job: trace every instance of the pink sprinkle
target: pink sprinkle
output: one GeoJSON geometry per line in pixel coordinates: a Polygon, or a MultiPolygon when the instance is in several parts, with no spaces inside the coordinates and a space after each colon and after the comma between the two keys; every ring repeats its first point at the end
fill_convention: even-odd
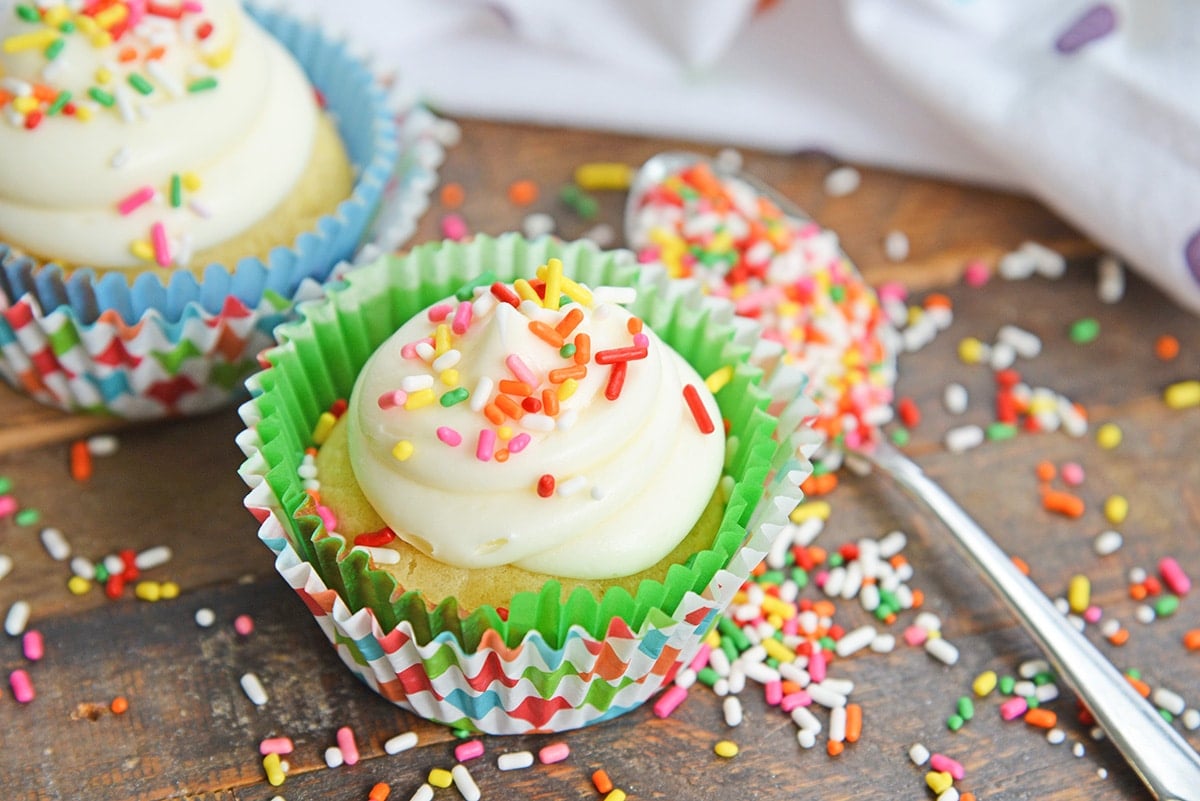
{"type": "Polygon", "coordinates": [[[21,703],[29,703],[34,699],[35,695],[34,688],[27,672],[21,669],[13,671],[10,675],[10,683],[15,700],[21,703]]]}
{"type": "Polygon", "coordinates": [[[1084,481],[1084,469],[1080,464],[1073,462],[1067,462],[1062,465],[1060,473],[1064,482],[1068,485],[1073,487],[1082,485],[1084,481]]]}
{"type": "Polygon", "coordinates": [[[170,249],[164,225],[160,222],[155,222],[151,229],[151,239],[155,255],[155,260],[158,265],[162,267],[166,267],[170,265],[171,261],[170,249]]]}
{"type": "Polygon", "coordinates": [[[764,693],[767,704],[771,706],[780,706],[783,696],[781,680],[773,680],[768,682],[764,686],[764,693]]]}
{"type": "Polygon", "coordinates": [[[1092,625],[1099,622],[1102,616],[1102,609],[1096,605],[1092,605],[1087,608],[1083,614],[1084,621],[1092,625]]]}
{"type": "Polygon", "coordinates": [[[1165,557],[1160,560],[1158,567],[1160,574],[1170,590],[1178,596],[1185,596],[1191,589],[1191,581],[1189,577],[1175,559],[1171,557],[1165,557]]]}
{"type": "Polygon", "coordinates": [[[345,764],[350,765],[356,764],[359,759],[359,754],[353,730],[347,726],[343,726],[337,730],[336,737],[338,747],[341,751],[345,764]]]}
{"type": "Polygon", "coordinates": [[[401,353],[402,358],[413,360],[420,358],[417,351],[418,342],[410,342],[402,346],[401,353]]]}
{"type": "Polygon", "coordinates": [[[903,636],[904,640],[909,646],[916,647],[922,645],[928,637],[928,632],[924,629],[914,625],[910,625],[905,630],[903,636]]]}
{"type": "Polygon", "coordinates": [[[633,345],[636,347],[649,347],[649,338],[645,333],[639,332],[633,336],[633,345]]]}
{"type": "Polygon", "coordinates": [[[476,451],[476,457],[479,461],[486,462],[490,461],[493,456],[496,439],[496,432],[489,428],[480,429],[476,451]]]}
{"type": "Polygon", "coordinates": [[[444,426],[436,428],[436,435],[439,440],[452,447],[456,447],[462,443],[462,435],[456,430],[450,427],[444,426]]]}
{"type": "Polygon", "coordinates": [[[275,754],[284,755],[292,753],[294,749],[293,741],[287,737],[277,737],[275,738],[268,738],[261,741],[259,749],[261,755],[275,754]]]}
{"type": "Polygon", "coordinates": [[[473,311],[473,304],[467,300],[459,304],[455,312],[451,327],[452,332],[458,335],[466,333],[472,321],[473,311]]]}
{"type": "Polygon", "coordinates": [[[790,635],[799,635],[799,624],[797,618],[793,617],[783,621],[782,632],[785,636],[790,635]]]}
{"type": "Polygon", "coordinates": [[[538,755],[539,761],[543,764],[551,764],[563,761],[569,756],[570,750],[567,743],[560,741],[546,746],[539,750],[538,755]]]}
{"type": "Polygon", "coordinates": [[[704,668],[707,665],[709,656],[711,652],[711,646],[704,642],[698,650],[696,655],[690,663],[689,668],[697,672],[704,668]]]}
{"type": "Polygon", "coordinates": [[[531,441],[531,436],[526,433],[521,433],[511,439],[508,445],[509,452],[513,454],[521,452],[531,441]]]}
{"type": "Polygon", "coordinates": [[[902,301],[906,300],[908,292],[906,288],[902,283],[896,282],[888,282],[883,284],[878,288],[877,293],[878,297],[882,300],[891,300],[902,301]]]}
{"type": "Polygon", "coordinates": [[[687,695],[687,690],[682,686],[675,684],[665,691],[654,705],[653,710],[654,714],[661,718],[669,717],[675,710],[685,699],[687,695]]]}
{"type": "Polygon", "coordinates": [[[10,495],[4,495],[0,497],[0,517],[12,515],[17,511],[19,507],[15,498],[10,495]]]}
{"type": "Polygon", "coordinates": [[[41,660],[44,654],[44,643],[42,635],[39,631],[30,629],[25,632],[22,640],[23,652],[26,659],[30,661],[37,661],[41,660]]]}
{"type": "Polygon", "coordinates": [[[816,648],[809,657],[807,669],[813,682],[819,683],[826,678],[826,659],[824,651],[816,648]]]}
{"type": "Polygon", "coordinates": [[[380,395],[377,401],[379,408],[386,409],[401,406],[407,401],[407,393],[403,390],[394,390],[396,391],[386,392],[380,395]]]}
{"type": "Polygon", "coordinates": [[[323,505],[318,505],[317,510],[318,514],[322,521],[325,527],[327,532],[332,532],[336,530],[338,520],[330,508],[323,505]]]}
{"type": "Polygon", "coordinates": [[[439,303],[429,308],[427,315],[430,322],[436,323],[440,323],[449,315],[453,308],[452,304],[446,303],[439,303]]]}
{"type": "Polygon", "coordinates": [[[137,190],[118,202],[117,207],[119,213],[126,216],[130,214],[138,208],[153,199],[156,191],[150,186],[145,186],[137,190]]]}
{"type": "Polygon", "coordinates": [[[1024,715],[1028,708],[1026,700],[1020,696],[1014,696],[1000,705],[1000,713],[1003,720],[1010,721],[1014,720],[1024,715]]]}
{"type": "Polygon", "coordinates": [[[936,771],[949,773],[956,780],[962,780],[965,776],[965,770],[961,764],[955,760],[938,752],[931,755],[929,764],[932,769],[936,771]]]}
{"type": "Polygon", "coordinates": [[[237,616],[234,620],[233,625],[236,633],[242,636],[247,636],[254,632],[254,621],[248,614],[243,614],[237,616]]]}
{"type": "Polygon", "coordinates": [[[469,229],[465,221],[460,215],[451,213],[444,215],[441,219],[440,224],[442,233],[445,238],[456,241],[460,241],[468,236],[469,229]]]}
{"type": "Polygon", "coordinates": [[[465,762],[482,756],[484,752],[484,743],[480,740],[470,740],[458,744],[455,748],[455,757],[458,762],[465,762]]]}
{"type": "Polygon", "coordinates": [[[823,588],[829,577],[829,571],[825,570],[819,570],[814,577],[814,582],[818,588],[823,588]]]}
{"type": "Polygon", "coordinates": [[[203,10],[203,4],[197,0],[186,0],[181,4],[181,8],[184,12],[191,13],[201,13],[203,10]]]}
{"type": "Polygon", "coordinates": [[[990,271],[986,263],[978,259],[974,259],[966,263],[963,274],[964,280],[967,285],[974,288],[978,288],[984,286],[990,279],[990,271]]]}
{"type": "Polygon", "coordinates": [[[789,713],[794,709],[801,706],[809,706],[813,703],[811,697],[804,689],[788,694],[783,697],[780,702],[780,707],[782,711],[789,713]]]}
{"type": "Polygon", "coordinates": [[[515,354],[511,354],[506,358],[505,363],[516,379],[525,383],[532,387],[537,387],[539,383],[534,374],[519,356],[515,354]]]}

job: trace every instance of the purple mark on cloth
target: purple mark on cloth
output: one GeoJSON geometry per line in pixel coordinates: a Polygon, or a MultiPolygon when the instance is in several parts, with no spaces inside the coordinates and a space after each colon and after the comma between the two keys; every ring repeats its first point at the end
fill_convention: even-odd
{"type": "Polygon", "coordinates": [[[1192,277],[1198,285],[1200,282],[1200,228],[1190,238],[1184,248],[1184,255],[1185,263],[1189,270],[1192,277]]]}
{"type": "Polygon", "coordinates": [[[1056,50],[1063,54],[1072,54],[1091,42],[1110,34],[1116,28],[1116,15],[1112,8],[1105,4],[1099,4],[1090,8],[1059,36],[1055,43],[1056,50]]]}

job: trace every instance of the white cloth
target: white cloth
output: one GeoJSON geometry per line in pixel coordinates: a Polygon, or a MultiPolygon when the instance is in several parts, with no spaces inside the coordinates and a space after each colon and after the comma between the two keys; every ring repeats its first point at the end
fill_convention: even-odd
{"type": "Polygon", "coordinates": [[[1200,313],[1200,4],[1189,0],[871,0],[493,0],[291,0],[288,7],[318,16],[372,54],[379,68],[399,70],[406,85],[445,113],[667,136],[780,151],[825,150],[841,159],[1028,191],[1124,259],[1184,306],[1200,313]],[[1077,25],[1081,19],[1103,34],[1088,40],[1077,25]]]}

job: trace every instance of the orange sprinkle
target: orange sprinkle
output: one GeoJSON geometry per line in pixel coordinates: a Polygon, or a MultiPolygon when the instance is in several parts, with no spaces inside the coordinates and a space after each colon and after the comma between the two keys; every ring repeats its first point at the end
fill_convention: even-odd
{"type": "Polygon", "coordinates": [[[572,307],[554,327],[554,329],[564,341],[574,330],[583,318],[583,312],[577,307],[572,307]]]}
{"type": "Polygon", "coordinates": [[[565,342],[564,337],[555,327],[552,327],[545,322],[534,320],[529,323],[528,327],[531,332],[540,339],[555,348],[561,348],[565,342]]]}
{"type": "Polygon", "coordinates": [[[493,455],[493,458],[496,462],[503,463],[507,461],[510,455],[509,449],[505,448],[497,450],[493,455]]]}
{"type": "Polygon", "coordinates": [[[901,554],[896,554],[888,560],[889,564],[894,568],[897,569],[908,563],[905,556],[901,554]]]}
{"type": "Polygon", "coordinates": [[[587,373],[587,367],[582,364],[576,364],[569,367],[559,368],[549,371],[547,377],[550,382],[556,384],[560,384],[569,379],[581,379],[585,377],[587,373]]]}
{"type": "Polygon", "coordinates": [[[976,797],[973,792],[963,792],[960,796],[960,801],[976,801],[976,797]]]}
{"type": "Polygon", "coordinates": [[[505,420],[505,416],[502,410],[494,403],[488,403],[484,409],[484,413],[488,420],[495,425],[499,425],[503,424],[505,420]]]}
{"type": "Polygon", "coordinates": [[[783,680],[781,683],[781,689],[784,696],[788,695],[803,689],[798,683],[788,680],[783,680]]]}
{"type": "Polygon", "coordinates": [[[751,575],[756,577],[760,576],[766,572],[766,567],[765,562],[759,562],[751,571],[751,575]]]}
{"type": "Polygon", "coordinates": [[[1148,698],[1151,691],[1150,687],[1144,682],[1139,679],[1133,677],[1126,674],[1125,678],[1143,698],[1148,698]]]}
{"type": "Polygon", "coordinates": [[[160,59],[165,55],[165,49],[162,45],[151,48],[147,53],[145,59],[148,61],[160,59]]]}
{"type": "Polygon", "coordinates": [[[119,62],[126,63],[133,61],[137,58],[137,54],[136,49],[128,45],[120,50],[117,57],[119,62]]]}
{"type": "Polygon", "coordinates": [[[627,330],[632,336],[642,332],[643,326],[643,321],[637,317],[630,317],[627,321],[627,330]]]}
{"type": "Polygon", "coordinates": [[[848,742],[854,743],[858,741],[861,735],[863,722],[861,705],[854,703],[850,703],[846,705],[846,728],[845,737],[848,742]]]}
{"type": "Polygon", "coordinates": [[[52,87],[38,83],[32,85],[32,93],[34,97],[43,102],[52,102],[56,99],[58,92],[52,87]]]}
{"type": "Polygon", "coordinates": [[[1183,642],[1184,646],[1187,650],[1194,651],[1200,650],[1200,627],[1186,631],[1183,636],[1183,642]]]}
{"type": "Polygon", "coordinates": [[[592,773],[591,779],[594,786],[599,793],[604,795],[610,792],[614,787],[613,783],[606,772],[601,768],[592,773]]]}
{"type": "Polygon", "coordinates": [[[800,488],[805,495],[811,497],[816,497],[830,493],[837,485],[838,481],[836,473],[831,472],[818,475],[811,475],[802,482],[800,488]]]}
{"type": "Polygon", "coordinates": [[[511,203],[518,206],[528,206],[535,202],[539,195],[538,185],[529,179],[521,179],[513,182],[509,185],[507,195],[511,203]]]}
{"type": "Polygon", "coordinates": [[[451,182],[443,185],[440,191],[440,201],[443,206],[448,209],[456,209],[462,206],[465,199],[465,190],[461,184],[455,182],[451,182]]]}
{"type": "Polygon", "coordinates": [[[826,599],[819,599],[813,603],[813,609],[819,617],[832,617],[836,611],[836,607],[833,602],[826,599]]]}
{"type": "Polygon", "coordinates": [[[882,622],[886,625],[893,625],[897,619],[897,615],[894,613],[888,613],[888,615],[884,618],[882,622]]]}
{"type": "Polygon", "coordinates": [[[590,336],[584,332],[576,335],[574,342],[576,349],[574,356],[574,360],[577,365],[585,365],[590,361],[591,355],[591,345],[590,336]]]}
{"type": "Polygon", "coordinates": [[[522,397],[526,397],[532,395],[533,389],[528,383],[510,379],[501,379],[497,384],[499,392],[522,397]]]}
{"type": "Polygon", "coordinates": [[[129,705],[127,699],[123,696],[117,696],[110,702],[110,709],[114,714],[119,715],[124,714],[128,709],[129,705]]]}
{"type": "Polygon", "coordinates": [[[511,398],[505,395],[499,395],[494,402],[495,406],[505,414],[515,420],[520,420],[525,414],[524,410],[511,398]]]}
{"type": "Polygon", "coordinates": [[[1048,490],[1043,493],[1042,500],[1043,506],[1046,510],[1074,518],[1082,516],[1085,510],[1085,504],[1082,498],[1063,491],[1048,490]]]}
{"type": "Polygon", "coordinates": [[[541,396],[542,400],[543,412],[547,415],[551,417],[557,416],[559,412],[559,400],[557,392],[551,389],[544,389],[541,396]]]}
{"type": "Polygon", "coordinates": [[[1108,637],[1110,643],[1115,646],[1122,646],[1129,640],[1130,634],[1129,629],[1121,628],[1108,637]]]}
{"type": "Polygon", "coordinates": [[[823,564],[827,558],[827,553],[825,549],[819,546],[812,545],[807,549],[810,557],[815,564],[823,564]]]}
{"type": "Polygon", "coordinates": [[[952,302],[950,298],[944,294],[940,293],[933,293],[925,297],[923,303],[924,309],[941,308],[952,308],[952,302]]]}
{"type": "Polygon", "coordinates": [[[923,605],[925,597],[924,596],[923,590],[917,589],[912,589],[912,608],[921,608],[923,605]]]}
{"type": "Polygon", "coordinates": [[[1156,357],[1163,361],[1170,361],[1176,358],[1179,354],[1180,346],[1178,339],[1171,335],[1167,334],[1163,334],[1156,339],[1154,350],[1156,357]]]}
{"type": "Polygon", "coordinates": [[[1024,721],[1028,724],[1039,728],[1048,729],[1053,728],[1057,723],[1057,715],[1052,711],[1044,707],[1036,707],[1027,711],[1024,716],[1024,721]]]}
{"type": "Polygon", "coordinates": [[[1030,574],[1030,567],[1023,559],[1015,555],[1010,556],[1010,560],[1022,575],[1029,576],[1030,574]]]}
{"type": "Polygon", "coordinates": [[[1136,601],[1143,601],[1148,595],[1148,591],[1145,585],[1140,583],[1138,584],[1131,584],[1129,588],[1129,594],[1132,599],[1136,601]]]}
{"type": "Polygon", "coordinates": [[[70,451],[70,471],[73,479],[80,482],[86,481],[91,477],[93,470],[91,455],[85,440],[77,440],[72,443],[70,451]]]}
{"type": "Polygon", "coordinates": [[[1044,483],[1052,481],[1056,476],[1057,470],[1054,464],[1046,459],[1038,463],[1035,469],[1038,480],[1044,483]]]}
{"type": "Polygon", "coordinates": [[[844,743],[839,741],[829,740],[827,742],[827,752],[830,757],[836,757],[843,753],[844,749],[844,743]]]}

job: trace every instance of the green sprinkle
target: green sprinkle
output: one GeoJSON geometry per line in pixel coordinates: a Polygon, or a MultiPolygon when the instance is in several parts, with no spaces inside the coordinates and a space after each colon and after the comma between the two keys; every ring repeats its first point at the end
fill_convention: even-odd
{"type": "Polygon", "coordinates": [[[1036,696],[1030,695],[1028,696],[1024,696],[1028,709],[1033,709],[1037,708],[1040,704],[1036,696]]]}
{"type": "Polygon", "coordinates": [[[986,438],[991,441],[1001,441],[1013,439],[1017,435],[1018,431],[1015,425],[997,421],[989,424],[986,429],[986,438]]]}
{"type": "Polygon", "coordinates": [[[1068,332],[1069,338],[1073,343],[1081,345],[1090,343],[1098,337],[1100,332],[1100,324],[1098,320],[1092,317],[1086,317],[1075,321],[1071,325],[1068,332]]]}
{"type": "Polygon", "coordinates": [[[829,288],[830,297],[837,303],[841,303],[845,297],[845,287],[839,284],[829,288]]]}
{"type": "Polygon", "coordinates": [[[44,50],[44,55],[47,60],[54,60],[59,56],[65,46],[66,40],[60,37],[51,42],[44,50]]]}
{"type": "Polygon", "coordinates": [[[563,345],[559,352],[560,356],[565,359],[572,358],[576,351],[576,346],[572,343],[568,343],[563,345]]]}
{"type": "Polygon", "coordinates": [[[595,218],[598,212],[598,202],[591,196],[574,184],[567,184],[560,190],[559,199],[580,217],[585,220],[589,220],[595,218]]]}
{"type": "Polygon", "coordinates": [[[88,89],[88,95],[97,102],[106,107],[112,107],[115,103],[113,95],[106,91],[98,87],[92,87],[88,89]]]}
{"type": "Polygon", "coordinates": [[[187,87],[187,91],[193,93],[214,89],[217,85],[217,79],[212,76],[207,76],[191,81],[187,87]]]}
{"type": "Polygon", "coordinates": [[[446,392],[440,396],[439,401],[442,406],[448,408],[464,401],[469,397],[469,391],[463,387],[459,387],[446,392]]]}
{"type": "Polygon", "coordinates": [[[777,669],[779,665],[779,661],[772,657],[768,657],[764,663],[769,667],[773,669],[777,669]]]}
{"type": "Polygon", "coordinates": [[[1035,675],[1032,680],[1036,686],[1043,686],[1055,682],[1056,678],[1052,672],[1046,671],[1042,671],[1035,675]]]}
{"type": "Polygon", "coordinates": [[[771,584],[778,585],[782,583],[785,578],[781,570],[767,570],[758,579],[758,583],[763,584],[771,584]]]}
{"type": "Polygon", "coordinates": [[[965,721],[973,719],[975,712],[975,708],[972,699],[968,696],[963,696],[958,699],[956,706],[958,717],[965,721]]]}
{"type": "Polygon", "coordinates": [[[947,718],[946,723],[948,729],[952,731],[959,731],[963,726],[965,721],[962,717],[956,714],[952,714],[947,718]]]}
{"type": "Polygon", "coordinates": [[[1005,695],[1012,695],[1015,684],[1015,679],[1011,676],[1002,676],[998,682],[998,687],[1001,693],[1005,695]]]}
{"type": "Polygon", "coordinates": [[[53,103],[47,108],[47,115],[54,115],[60,112],[65,105],[69,102],[72,96],[70,92],[66,90],[61,90],[56,97],[53,103]]]}
{"type": "Polygon", "coordinates": [[[844,559],[841,554],[836,552],[828,556],[828,566],[835,568],[840,566],[844,563],[844,559]]]}
{"type": "Polygon", "coordinates": [[[808,572],[802,567],[795,567],[791,572],[791,577],[798,587],[802,589],[808,585],[809,581],[808,572]]]}
{"type": "Polygon", "coordinates": [[[75,32],[76,28],[74,21],[68,19],[63,21],[58,27],[59,31],[65,34],[70,34],[75,32]]]}
{"type": "Polygon", "coordinates": [[[21,526],[27,526],[35,524],[40,520],[40,513],[35,509],[27,508],[19,510],[15,517],[16,523],[21,526]]]}
{"type": "Polygon", "coordinates": [[[170,198],[170,205],[174,208],[179,208],[182,204],[182,180],[179,173],[172,173],[170,180],[169,194],[170,198]]]}
{"type": "Polygon", "coordinates": [[[1142,676],[1140,669],[1135,668],[1131,668],[1126,671],[1126,675],[1131,678],[1140,680],[1142,676]]]}
{"type": "Polygon", "coordinates": [[[739,653],[731,638],[723,637],[720,641],[720,647],[730,661],[736,660],[739,655],[739,653]]]}
{"type": "Polygon", "coordinates": [[[150,95],[153,91],[153,86],[148,80],[138,73],[131,73],[127,79],[128,83],[138,92],[144,96],[150,95]]]}
{"type": "Polygon", "coordinates": [[[716,682],[720,677],[718,673],[711,667],[703,667],[697,674],[697,681],[710,688],[714,686],[716,682]]]}
{"type": "Polygon", "coordinates": [[[21,4],[16,6],[15,10],[18,17],[22,20],[28,22],[41,22],[40,16],[36,8],[30,5],[25,4],[21,4]]]}
{"type": "Polygon", "coordinates": [[[898,596],[892,591],[881,588],[879,594],[881,606],[888,606],[893,611],[898,610],[901,605],[898,596]]]}
{"type": "Polygon", "coordinates": [[[497,276],[494,272],[489,270],[482,273],[472,280],[463,284],[455,293],[455,298],[460,301],[467,301],[472,299],[477,288],[489,286],[497,280],[497,276]]]}
{"type": "Polygon", "coordinates": [[[108,569],[102,564],[96,564],[94,568],[94,580],[101,583],[106,582],[109,577],[108,569]]]}
{"type": "Polygon", "coordinates": [[[475,732],[469,729],[456,727],[452,730],[455,737],[459,739],[467,739],[474,736],[475,732]]]}
{"type": "Polygon", "coordinates": [[[836,649],[836,642],[831,636],[823,636],[818,641],[823,650],[832,652],[836,649]]]}
{"type": "Polygon", "coordinates": [[[909,430],[904,427],[899,427],[891,431],[890,437],[893,444],[899,447],[903,447],[909,444],[911,437],[909,430]]]}
{"type": "Polygon", "coordinates": [[[1164,709],[1159,708],[1157,710],[1160,716],[1169,724],[1173,722],[1174,716],[1168,711],[1164,709]]]}
{"type": "Polygon", "coordinates": [[[1166,594],[1156,601],[1154,606],[1155,612],[1158,617],[1166,617],[1174,614],[1179,609],[1180,600],[1178,596],[1171,594],[1166,594]]]}
{"type": "Polygon", "coordinates": [[[4,494],[9,492],[12,487],[12,482],[8,477],[4,476],[0,476],[0,494],[4,494]]]}

